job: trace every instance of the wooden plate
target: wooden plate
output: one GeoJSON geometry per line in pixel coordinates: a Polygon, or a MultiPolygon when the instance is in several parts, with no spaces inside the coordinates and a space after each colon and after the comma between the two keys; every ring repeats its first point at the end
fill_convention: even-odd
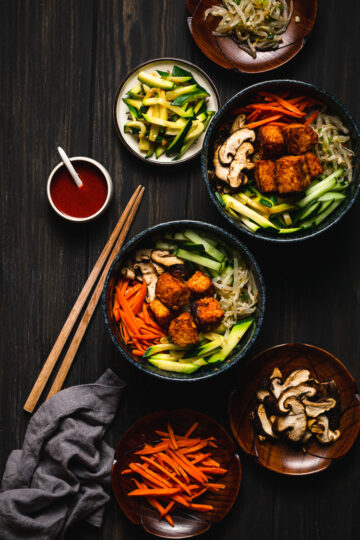
{"type": "Polygon", "coordinates": [[[204,21],[204,14],[207,9],[215,5],[222,5],[221,0],[187,0],[186,5],[190,15],[188,22],[190,31],[195,41],[204,54],[211,60],[220,66],[226,69],[249,73],[258,73],[268,71],[283,65],[295,56],[304,47],[307,37],[313,28],[317,13],[317,0],[308,0],[294,1],[294,11],[289,26],[282,36],[283,42],[277,50],[258,52],[255,59],[239,48],[235,41],[229,37],[217,37],[212,34],[220,19],[211,15],[204,21]],[[300,17],[300,22],[295,22],[295,16],[300,17]]]}
{"type": "Polygon", "coordinates": [[[241,469],[239,456],[235,452],[235,445],[228,433],[215,421],[199,412],[188,410],[177,410],[173,411],[159,411],[145,417],[136,422],[125,434],[120,441],[116,449],[112,470],[112,485],[115,496],[120,507],[127,517],[135,524],[142,525],[147,532],[163,538],[186,538],[196,536],[210,529],[212,524],[221,521],[231,509],[237,497],[241,479],[241,469]],[[227,474],[221,477],[221,482],[226,484],[226,488],[220,493],[215,493],[204,494],[199,501],[204,504],[211,504],[215,510],[205,513],[177,510],[172,515],[174,522],[173,528],[164,520],[159,521],[157,512],[144,501],[136,501],[126,494],[135,488],[128,475],[121,475],[120,471],[127,467],[130,462],[137,458],[134,454],[145,442],[157,441],[158,437],[154,430],[166,430],[167,422],[171,423],[175,432],[182,434],[196,421],[200,423],[195,433],[201,437],[215,436],[219,448],[213,448],[213,457],[221,463],[228,470],[227,474]]]}
{"type": "Polygon", "coordinates": [[[306,475],[316,473],[326,469],[335,461],[344,456],[350,449],[358,436],[360,428],[360,398],[356,384],[352,376],[341,362],[327,351],[314,346],[302,344],[284,344],[267,349],[256,356],[241,373],[240,384],[230,397],[229,406],[229,413],[230,423],[233,434],[241,448],[249,455],[255,458],[259,464],[275,472],[287,475],[306,475]],[[261,378],[272,373],[273,367],[278,367],[286,377],[293,370],[301,368],[309,369],[313,377],[321,381],[332,377],[338,386],[343,412],[340,422],[341,437],[334,443],[327,445],[322,445],[312,438],[307,445],[305,452],[295,449],[287,441],[265,442],[260,442],[254,430],[250,415],[256,403],[255,395],[261,378]]]}

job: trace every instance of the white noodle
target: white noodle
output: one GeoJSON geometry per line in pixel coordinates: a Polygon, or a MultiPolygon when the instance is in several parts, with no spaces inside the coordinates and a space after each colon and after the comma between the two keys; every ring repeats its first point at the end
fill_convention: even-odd
{"type": "Polygon", "coordinates": [[[215,17],[222,17],[214,33],[216,35],[222,35],[231,34],[236,40],[240,48],[255,58],[258,50],[276,49],[282,41],[281,35],[285,32],[290,22],[293,12],[293,0],[289,0],[289,7],[286,0],[223,0],[223,6],[214,6],[206,10],[204,20],[211,14],[215,17]]]}
{"type": "Polygon", "coordinates": [[[225,273],[212,279],[215,287],[215,291],[221,307],[225,313],[222,326],[225,330],[225,339],[232,327],[238,320],[250,315],[255,311],[258,297],[258,292],[253,274],[250,270],[246,268],[238,252],[233,251],[233,267],[229,267],[225,273]]]}
{"type": "Polygon", "coordinates": [[[311,125],[311,127],[318,133],[319,141],[315,148],[315,152],[321,161],[324,174],[329,175],[341,166],[344,170],[344,176],[350,183],[352,180],[352,157],[354,153],[351,148],[349,130],[344,126],[339,117],[328,114],[323,109],[311,125]]]}

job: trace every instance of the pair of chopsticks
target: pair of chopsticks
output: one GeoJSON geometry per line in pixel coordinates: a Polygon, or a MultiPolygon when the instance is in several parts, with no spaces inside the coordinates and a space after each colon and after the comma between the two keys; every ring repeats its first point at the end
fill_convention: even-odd
{"type": "Polygon", "coordinates": [[[25,411],[32,413],[38,401],[64,347],[80,313],[101,271],[102,272],[82,317],[48,395],[47,400],[56,393],[60,391],[94,312],[100,298],[108,272],[125,239],[141,202],[145,188],[138,186],[128,203],[124,211],[116,225],[96,263],[76,301],[35,383],[24,406],[25,411]]]}

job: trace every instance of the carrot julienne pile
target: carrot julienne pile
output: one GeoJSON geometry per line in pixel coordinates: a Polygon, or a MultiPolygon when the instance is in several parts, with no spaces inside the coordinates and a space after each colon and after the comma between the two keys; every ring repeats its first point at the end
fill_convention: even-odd
{"type": "Polygon", "coordinates": [[[191,436],[199,425],[196,421],[190,428],[184,436],[176,435],[171,425],[167,423],[167,431],[156,430],[156,434],[160,437],[160,441],[153,445],[145,444],[143,448],[135,453],[141,461],[132,461],[126,469],[122,470],[121,475],[137,475],[132,478],[136,488],[127,494],[131,497],[145,497],[149,504],[159,512],[159,519],[165,518],[170,525],[175,526],[170,511],[178,507],[184,507],[192,510],[204,512],[214,510],[212,505],[193,502],[206,492],[218,492],[225,488],[225,484],[219,483],[213,478],[226,474],[227,470],[221,467],[220,463],[211,457],[211,447],[217,447],[214,437],[203,438],[191,436]]]}
{"type": "Polygon", "coordinates": [[[233,114],[246,113],[247,124],[243,126],[252,129],[271,123],[272,125],[283,126],[293,122],[304,123],[308,125],[315,120],[321,110],[316,110],[309,115],[309,110],[316,106],[324,106],[321,102],[307,96],[300,96],[289,98],[289,92],[281,93],[279,95],[263,91],[259,91],[257,97],[258,101],[233,110],[233,114]]]}
{"type": "Polygon", "coordinates": [[[116,283],[113,308],[113,314],[116,322],[119,322],[120,333],[125,343],[130,345],[133,354],[137,356],[143,356],[147,348],[155,344],[159,343],[161,338],[166,337],[166,335],[162,329],[154,320],[145,300],[147,292],[147,287],[145,282],[140,283],[136,281],[132,281],[122,278],[116,283]]]}

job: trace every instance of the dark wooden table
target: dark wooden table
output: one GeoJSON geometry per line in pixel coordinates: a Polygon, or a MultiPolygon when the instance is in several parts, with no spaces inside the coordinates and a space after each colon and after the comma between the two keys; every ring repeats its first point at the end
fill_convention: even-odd
{"type": "MultiPolygon", "coordinates": [[[[132,67],[148,59],[164,56],[184,57],[206,70],[216,82],[223,103],[239,90],[257,81],[274,78],[293,78],[319,84],[341,99],[360,122],[360,64],[358,56],[360,4],[352,0],[320,0],[318,21],[305,49],[289,64],[273,72],[257,76],[243,76],[221,70],[206,59],[193,42],[187,28],[184,0],[32,0],[1,0],[1,116],[2,134],[0,166],[2,261],[1,425],[1,474],[10,450],[21,447],[29,417],[21,409],[40,369],[64,321],[131,192],[140,182],[146,186],[146,194],[130,235],[161,221],[195,218],[228,227],[210,203],[201,178],[199,160],[168,170],[141,163],[119,143],[112,121],[112,107],[117,85],[132,67]],[[46,200],[46,179],[59,158],[55,149],[60,144],[72,155],[88,155],[102,162],[112,175],[115,185],[115,197],[109,212],[96,223],[85,226],[67,224],[55,217],[46,200]]],[[[340,224],[326,236],[292,247],[273,246],[242,238],[254,253],[263,270],[269,296],[263,330],[252,352],[280,343],[294,341],[316,344],[339,356],[360,383],[360,238],[359,203],[340,224]]],[[[360,440],[348,455],[328,471],[314,477],[296,479],[272,475],[242,455],[243,477],[239,498],[225,521],[202,538],[209,539],[347,540],[360,538],[360,440]]],[[[102,311],[98,308],[67,381],[67,386],[94,381],[108,366],[114,369],[129,385],[107,440],[113,445],[134,421],[153,410],[169,407],[192,407],[209,414],[228,428],[227,401],[238,370],[212,383],[176,387],[152,381],[128,366],[116,351],[105,328],[102,311]]],[[[69,534],[69,539],[145,539],[149,536],[131,524],[111,500],[101,532],[82,524],[69,534]]]]}

